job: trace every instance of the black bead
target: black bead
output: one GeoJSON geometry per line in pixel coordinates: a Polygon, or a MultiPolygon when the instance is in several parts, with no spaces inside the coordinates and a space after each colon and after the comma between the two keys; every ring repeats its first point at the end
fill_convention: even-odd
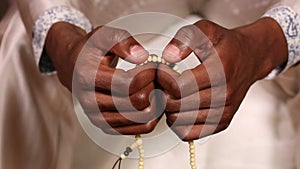
{"type": "Polygon", "coordinates": [[[175,65],[176,64],[172,63],[168,66],[171,68],[175,67],[175,65]]]}
{"type": "Polygon", "coordinates": [[[130,147],[126,147],[126,151],[128,152],[132,152],[132,149],[130,147]]]}
{"type": "Polygon", "coordinates": [[[125,151],[124,154],[126,156],[130,155],[129,154],[129,152],[125,151]]]}

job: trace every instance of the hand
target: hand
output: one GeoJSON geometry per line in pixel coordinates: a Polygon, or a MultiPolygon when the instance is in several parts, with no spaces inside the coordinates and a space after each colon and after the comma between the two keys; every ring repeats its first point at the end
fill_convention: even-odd
{"type": "Polygon", "coordinates": [[[159,65],[158,76],[158,82],[165,91],[167,123],[181,139],[188,141],[207,136],[221,131],[227,128],[251,85],[256,81],[265,77],[271,70],[284,63],[287,59],[287,45],[281,29],[277,22],[269,18],[263,18],[252,24],[234,29],[227,29],[211,22],[203,20],[191,25],[181,28],[164,50],[163,56],[167,62],[175,63],[186,58],[192,51],[196,55],[202,64],[190,70],[185,71],[181,74],[176,73],[167,66],[163,65],[159,65]]]}
{"type": "Polygon", "coordinates": [[[46,51],[52,60],[57,71],[57,74],[62,84],[75,94],[88,117],[94,125],[100,128],[105,132],[111,134],[141,134],[151,132],[156,125],[159,119],[155,114],[156,105],[154,96],[149,100],[150,92],[154,89],[154,85],[153,81],[155,77],[156,69],[155,65],[151,63],[126,71],[115,68],[119,57],[136,64],[141,63],[148,58],[148,53],[127,31],[109,27],[99,27],[87,34],[81,29],[71,24],[60,22],[51,27],[46,40],[46,51]]]}

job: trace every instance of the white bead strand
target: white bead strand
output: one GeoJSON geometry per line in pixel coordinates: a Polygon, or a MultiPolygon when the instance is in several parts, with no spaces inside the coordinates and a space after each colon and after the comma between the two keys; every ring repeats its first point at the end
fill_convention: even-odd
{"type": "Polygon", "coordinates": [[[191,169],[196,169],[196,165],[195,152],[195,146],[193,141],[189,141],[189,145],[190,159],[190,163],[191,169]]]}
{"type": "Polygon", "coordinates": [[[142,147],[143,142],[140,135],[136,135],[136,139],[137,147],[139,152],[139,156],[138,169],[144,169],[144,152],[143,145],[142,147]]]}
{"type": "MultiPolygon", "coordinates": [[[[135,138],[135,142],[129,147],[127,147],[123,154],[120,155],[120,159],[122,160],[126,158],[133,150],[137,148],[139,153],[138,168],[139,169],[144,169],[144,159],[145,155],[143,146],[143,142],[141,137],[140,135],[136,135],[135,138]]],[[[175,64],[171,64],[165,61],[164,58],[158,57],[157,55],[153,54],[151,54],[145,62],[137,66],[141,66],[148,63],[149,62],[153,62],[159,64],[164,64],[169,66],[175,71],[179,73],[180,73],[180,71],[179,67],[175,64]]],[[[196,166],[195,147],[194,143],[195,142],[191,141],[189,143],[188,141],[189,147],[190,159],[190,163],[191,169],[197,169],[196,166]]]]}

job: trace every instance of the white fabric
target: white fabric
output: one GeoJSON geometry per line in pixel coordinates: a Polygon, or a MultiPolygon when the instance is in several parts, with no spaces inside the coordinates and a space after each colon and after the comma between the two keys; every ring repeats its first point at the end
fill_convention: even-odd
{"type": "MultiPolygon", "coordinates": [[[[83,12],[89,18],[93,25],[99,25],[104,24],[122,15],[142,11],[163,11],[183,17],[187,16],[188,10],[184,0],[178,1],[168,0],[138,1],[134,0],[124,1],[111,0],[63,1],[29,0],[18,0],[18,12],[16,7],[11,7],[11,13],[0,22],[0,30],[3,30],[0,51],[0,74],[1,80],[0,87],[1,153],[1,169],[43,169],[47,168],[66,169],[78,169],[87,168],[91,169],[110,168],[116,157],[98,147],[84,133],[76,120],[69,93],[60,84],[56,76],[47,77],[40,75],[35,65],[31,43],[32,26],[37,17],[44,11],[58,4],[63,5],[69,4],[83,12]],[[4,20],[8,24],[2,24],[4,20]],[[156,5],[160,3],[165,5],[156,5]]],[[[260,82],[252,87],[228,130],[211,138],[203,144],[197,144],[197,163],[200,168],[214,169],[225,168],[238,169],[242,168],[275,169],[295,169],[297,164],[300,169],[299,161],[300,157],[298,121],[299,117],[299,67],[295,67],[286,72],[272,82],[260,82]],[[266,90],[266,85],[270,91],[266,90]]],[[[202,2],[202,13],[208,18],[229,27],[248,23],[260,17],[275,1],[249,0],[211,0],[202,2]]],[[[166,154],[145,161],[146,169],[159,168],[188,168],[188,153],[186,144],[182,144],[166,154]]],[[[136,160],[124,161],[124,169],[137,167],[136,160]]],[[[300,9],[295,6],[296,11],[300,9]]],[[[152,43],[156,43],[155,39],[152,43]]]]}
{"type": "MultiPolygon", "coordinates": [[[[287,112],[287,106],[270,93],[265,89],[270,87],[269,82],[264,81],[256,84],[252,87],[236,115],[229,128],[223,133],[213,136],[203,143],[196,143],[197,159],[198,168],[217,169],[222,168],[241,169],[239,168],[248,169],[294,169],[296,164],[295,159],[295,148],[297,144],[296,131],[287,112]]],[[[189,168],[188,147],[186,143],[181,143],[176,147],[163,155],[148,159],[145,162],[146,169],[162,169],[169,168],[176,169],[189,168]]],[[[102,159],[104,152],[100,149],[94,149],[91,154],[80,153],[76,154],[75,159],[81,159],[88,154],[91,159],[89,164],[85,164],[90,168],[95,169],[99,166],[103,166],[103,168],[109,168],[117,157],[113,156],[102,159]],[[101,158],[97,158],[94,156],[101,156],[101,158]]],[[[159,37],[142,44],[147,48],[154,48],[164,46],[168,43],[168,38],[163,37],[159,37]]],[[[172,34],[186,23],[174,23],[161,34],[172,34]]],[[[84,146],[88,149],[92,149],[96,145],[82,136],[78,147],[84,146]]],[[[123,164],[123,168],[135,168],[137,164],[137,160],[126,160],[123,164]]],[[[192,23],[202,18],[193,16],[185,18],[192,23]]],[[[189,60],[187,64],[192,65],[195,60],[189,60]]],[[[75,162],[74,168],[80,164],[79,162],[75,162]]]]}
{"type": "Polygon", "coordinates": [[[1,61],[0,72],[1,82],[0,86],[1,90],[0,98],[1,126],[1,169],[34,168],[59,168],[63,169],[70,168],[71,164],[65,161],[70,161],[71,157],[72,147],[70,147],[74,141],[75,124],[74,114],[72,114],[72,106],[69,92],[61,86],[56,76],[50,77],[43,77],[36,68],[30,45],[30,41],[21,20],[19,13],[15,12],[12,16],[3,37],[0,51],[1,61]]]}

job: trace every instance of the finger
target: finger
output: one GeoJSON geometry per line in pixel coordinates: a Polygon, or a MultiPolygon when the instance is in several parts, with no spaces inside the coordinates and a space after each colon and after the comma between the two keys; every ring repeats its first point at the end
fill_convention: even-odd
{"type": "Polygon", "coordinates": [[[235,112],[233,108],[229,106],[228,106],[226,107],[225,107],[210,109],[197,110],[175,113],[166,113],[168,123],[174,125],[183,125],[202,124],[218,124],[229,123],[232,119],[234,115],[235,112]]]}
{"type": "Polygon", "coordinates": [[[77,73],[76,79],[79,83],[82,89],[89,90],[93,90],[102,91],[110,94],[110,93],[122,95],[130,95],[140,90],[146,86],[150,83],[152,83],[155,77],[156,71],[156,65],[153,63],[148,63],[143,66],[140,66],[128,71],[126,71],[119,69],[115,69],[104,65],[100,65],[97,72],[90,71],[88,66],[82,67],[80,72],[77,73]]]}
{"type": "Polygon", "coordinates": [[[165,48],[163,52],[163,58],[167,61],[171,63],[175,63],[186,58],[193,51],[196,49],[204,49],[205,44],[209,44],[208,38],[206,36],[197,26],[193,25],[187,25],[189,26],[185,26],[178,30],[174,37],[165,48]]]}
{"type": "Polygon", "coordinates": [[[112,128],[133,125],[143,124],[147,123],[152,120],[160,117],[163,113],[158,109],[157,110],[156,98],[152,98],[151,101],[151,105],[143,110],[139,111],[132,111],[112,112],[93,112],[85,111],[88,117],[93,124],[98,127],[102,129],[108,128],[112,128]]]}
{"type": "Polygon", "coordinates": [[[206,72],[205,68],[203,65],[199,65],[199,66],[193,69],[186,71],[185,71],[180,75],[172,70],[168,67],[168,66],[160,64],[159,67],[157,75],[158,77],[158,82],[162,88],[176,98],[181,98],[198,91],[200,87],[201,88],[205,88],[203,89],[210,87],[209,79],[206,72]]]}
{"type": "Polygon", "coordinates": [[[171,126],[171,129],[176,133],[178,137],[184,141],[188,141],[197,140],[197,139],[212,135],[220,132],[224,130],[228,127],[228,124],[199,124],[197,125],[189,125],[187,126],[185,125],[171,126]]]}
{"type": "Polygon", "coordinates": [[[79,100],[84,110],[89,111],[94,111],[98,110],[102,112],[109,111],[125,111],[142,110],[149,106],[150,105],[149,96],[151,92],[154,88],[154,84],[153,83],[149,83],[145,88],[143,88],[139,91],[127,97],[125,95],[124,97],[120,96],[114,96],[107,94],[103,94],[105,93],[91,91],[81,92],[80,97],[79,95],[79,100]]]}
{"type": "Polygon", "coordinates": [[[200,90],[206,89],[211,87],[223,85],[227,82],[224,74],[223,67],[216,64],[210,57],[207,61],[192,69],[184,71],[180,76],[170,71],[168,67],[159,64],[158,77],[158,81],[161,86],[176,98],[181,98],[187,96],[200,90]]]}
{"type": "Polygon", "coordinates": [[[116,112],[110,112],[94,113],[88,113],[88,116],[91,122],[96,126],[103,129],[108,128],[113,128],[126,126],[144,124],[156,118],[157,118],[154,108],[151,106],[141,111],[123,112],[122,113],[116,112]]]}
{"type": "Polygon", "coordinates": [[[101,50],[105,53],[109,52],[109,51],[115,54],[121,58],[133,63],[138,64],[142,63],[148,58],[149,54],[130,34],[128,31],[116,28],[109,27],[105,26],[101,26],[103,27],[97,29],[93,34],[91,38],[92,42],[92,44],[101,50]]]}
{"type": "Polygon", "coordinates": [[[202,109],[210,108],[223,107],[224,105],[228,105],[230,100],[226,100],[226,86],[219,86],[221,87],[210,88],[204,89],[187,96],[180,99],[176,99],[169,94],[165,94],[166,104],[166,112],[175,112],[186,111],[202,109]]]}
{"type": "Polygon", "coordinates": [[[162,56],[165,60],[171,63],[175,63],[187,57],[193,50],[192,44],[193,45],[195,44],[195,40],[194,38],[196,30],[195,30],[194,26],[190,25],[187,26],[183,27],[180,29],[178,31],[175,35],[174,37],[165,48],[162,56]]]}
{"type": "Polygon", "coordinates": [[[132,135],[143,134],[147,134],[153,131],[158,123],[160,119],[158,118],[156,118],[144,124],[139,124],[135,125],[125,126],[113,128],[102,129],[105,133],[113,135],[121,135],[119,134],[126,135],[132,135]]]}
{"type": "Polygon", "coordinates": [[[159,64],[157,72],[157,76],[158,84],[165,90],[172,93],[172,95],[179,96],[180,98],[180,89],[178,85],[177,79],[179,78],[180,74],[171,69],[168,65],[163,64],[159,64]]]}
{"type": "Polygon", "coordinates": [[[119,58],[114,54],[113,53],[109,53],[105,56],[103,56],[103,58],[101,62],[101,64],[105,65],[109,67],[115,68],[117,66],[119,58]]]}
{"type": "MultiPolygon", "coordinates": [[[[129,74],[129,81],[122,87],[126,86],[126,87],[129,86],[129,94],[131,94],[135,93],[143,88],[150,83],[154,83],[153,82],[156,77],[156,64],[154,63],[147,63],[146,65],[140,66],[137,67],[126,72],[129,74]]],[[[116,80],[118,80],[117,78],[116,80]]],[[[118,84],[117,82],[116,84],[118,84]]],[[[119,86],[121,87],[123,86],[119,86]]]]}
{"type": "Polygon", "coordinates": [[[145,65],[137,67],[126,72],[126,71],[118,69],[116,70],[106,70],[109,68],[105,67],[101,67],[97,73],[95,82],[96,88],[96,90],[112,91],[115,94],[130,95],[140,90],[150,83],[152,83],[154,80],[156,72],[156,67],[154,63],[149,63],[145,65]]]}

